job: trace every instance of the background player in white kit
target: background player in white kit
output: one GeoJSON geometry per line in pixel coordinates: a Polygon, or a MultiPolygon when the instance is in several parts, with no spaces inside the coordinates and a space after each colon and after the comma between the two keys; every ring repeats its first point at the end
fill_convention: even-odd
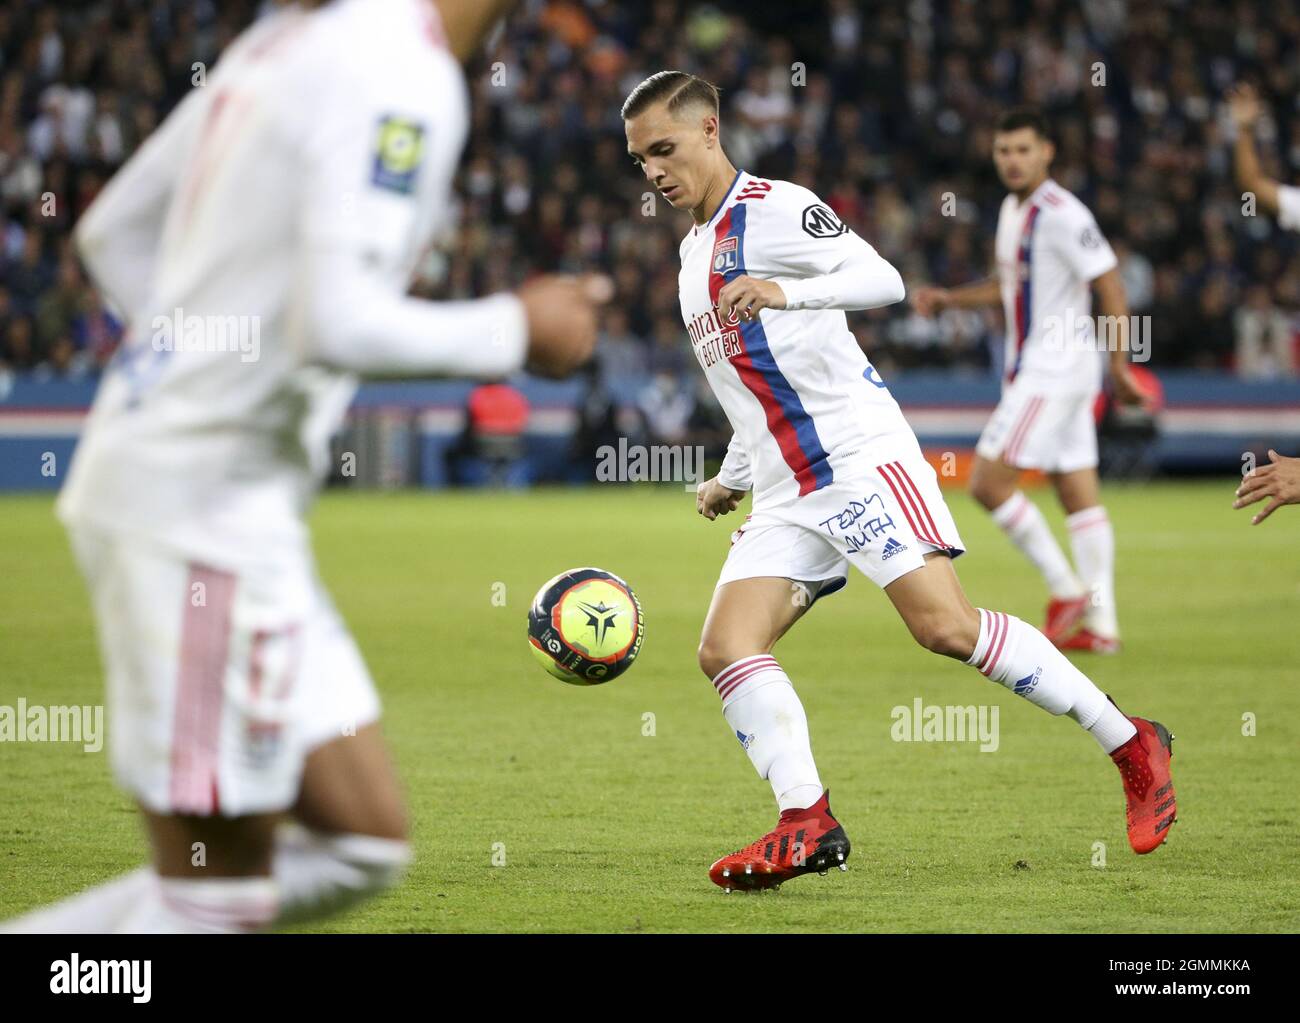
{"type": "Polygon", "coordinates": [[[330,912],[393,884],[409,858],[404,805],[378,729],[379,701],[358,651],[316,577],[303,517],[328,463],[328,437],[339,428],[360,373],[499,376],[524,367],[559,376],[586,360],[596,337],[589,282],[543,277],[514,294],[441,305],[405,295],[416,260],[446,218],[450,185],[467,129],[467,94],[461,66],[511,0],[338,0],[314,12],[294,7],[262,19],[231,44],[205,86],[191,94],[113,179],[81,220],[76,238],[90,271],[130,320],[127,344],[101,387],[58,506],[91,592],[106,667],[113,770],[145,812],[155,868],[140,870],[12,923],[17,931],[239,931],[330,912]],[[204,325],[252,322],[259,330],[214,344],[204,325]]]}
{"type": "Polygon", "coordinates": [[[882,587],[920,645],[963,661],[1053,714],[1068,714],[1092,734],[1120,767],[1127,793],[1129,842],[1141,854],[1164,841],[1175,814],[1167,730],[1142,718],[1127,718],[1037,630],[1012,616],[970,606],[951,565],[963,547],[936,481],[894,399],[849,332],[843,310],[883,306],[903,298],[900,275],[812,193],[796,184],[757,178],[733,167],[720,144],[717,90],[694,75],[665,71],[643,81],[622,107],[629,154],[670,205],[691,211],[694,226],[681,245],[680,300],[689,340],[736,434],[718,476],[699,486],[697,508],[708,520],[735,509],[749,488],[754,491],[753,514],[736,532],[704,625],[698,660],[722,699],[724,717],[761,777],[769,779],[781,813],[775,830],[712,865],[709,877],[724,889],[770,887],[809,871],[844,865],[850,843],[831,810],[813,758],[804,708],[771,648],[816,599],[844,586],[850,563],[882,587]]]}
{"type": "Polygon", "coordinates": [[[1116,258],[1087,207],[1048,176],[1054,150],[1044,119],[1034,111],[1021,109],[1003,115],[994,137],[993,156],[998,175],[1010,192],[1000,210],[996,239],[997,276],[953,289],[928,287],[917,290],[912,305],[926,317],[947,308],[974,308],[1001,303],[1007,323],[1002,399],[978,441],[970,482],[971,493],[1042,574],[1051,593],[1043,632],[1062,648],[1112,654],[1120,649],[1114,587],[1114,533],[1100,496],[1094,405],[1102,384],[1101,347],[1109,347],[1110,376],[1116,400],[1126,404],[1146,402],[1127,364],[1129,311],[1116,258]],[[1065,513],[1075,563],[1072,567],[1039,510],[1017,487],[1025,468],[1046,472],[1065,513]],[[1100,339],[1092,316],[1090,289],[1095,289],[1109,329],[1100,339]]]}

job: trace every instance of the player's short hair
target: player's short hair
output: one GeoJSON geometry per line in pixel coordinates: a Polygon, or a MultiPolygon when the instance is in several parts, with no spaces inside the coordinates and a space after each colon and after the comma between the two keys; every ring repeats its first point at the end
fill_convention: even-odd
{"type": "Polygon", "coordinates": [[[1015,131],[1025,127],[1034,131],[1040,138],[1050,141],[1051,137],[1046,118],[1036,109],[1029,107],[1017,107],[1004,112],[996,124],[996,132],[1001,133],[1015,131]]]}
{"type": "Polygon", "coordinates": [[[703,105],[715,115],[719,112],[719,90],[715,85],[695,75],[680,71],[664,70],[650,76],[637,85],[626,98],[621,113],[624,120],[637,116],[656,103],[665,102],[669,112],[675,115],[682,107],[693,104],[703,105]]]}

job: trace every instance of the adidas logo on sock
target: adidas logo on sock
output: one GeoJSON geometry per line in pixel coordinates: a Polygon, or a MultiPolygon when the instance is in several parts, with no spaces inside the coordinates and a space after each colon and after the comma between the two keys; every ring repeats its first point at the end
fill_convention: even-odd
{"type": "Polygon", "coordinates": [[[892,537],[888,539],[883,548],[882,555],[882,561],[887,560],[896,554],[907,550],[906,545],[901,543],[896,539],[892,537]]]}
{"type": "Polygon", "coordinates": [[[1015,682],[1013,690],[1016,695],[1028,696],[1036,686],[1042,671],[1041,665],[1031,674],[1015,682]]]}

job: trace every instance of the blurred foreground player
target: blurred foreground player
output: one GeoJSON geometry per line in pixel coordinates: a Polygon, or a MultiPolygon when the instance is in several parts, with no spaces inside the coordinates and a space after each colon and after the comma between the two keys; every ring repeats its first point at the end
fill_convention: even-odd
{"type": "Polygon", "coordinates": [[[291,6],[256,23],[231,44],[205,87],[194,90],[112,180],[78,225],[77,241],[90,272],[131,321],[126,343],[100,389],[58,506],[89,587],[106,667],[113,771],[145,813],[154,865],[10,923],[10,930],[70,932],[235,932],[331,912],[394,884],[409,859],[403,801],[380,734],[378,698],[360,654],[316,576],[303,516],[328,466],[328,437],[339,428],[360,374],[502,377],[525,366],[553,376],[569,372],[589,356],[596,334],[589,282],[544,277],[519,291],[474,301],[435,304],[405,295],[416,260],[447,216],[450,185],[467,129],[467,92],[460,64],[511,4],[510,0],[339,0],[314,10],[291,6]]]}
{"type": "Polygon", "coordinates": [[[912,304],[925,317],[947,308],[974,308],[1002,304],[1007,325],[1002,397],[977,444],[969,489],[1008,537],[1039,569],[1051,593],[1043,633],[1064,649],[1110,654],[1120,650],[1114,586],[1115,539],[1105,506],[1101,505],[1094,405],[1103,382],[1100,349],[1109,348],[1110,377],[1115,398],[1122,403],[1139,404],[1146,400],[1127,364],[1129,312],[1116,257],[1087,207],[1048,176],[1054,152],[1044,120],[1032,110],[1014,110],[1003,116],[995,133],[993,156],[998,175],[1010,193],[1002,203],[996,233],[997,277],[950,289],[928,287],[918,290],[912,304]],[[1041,512],[1017,486],[1023,469],[1045,471],[1067,516],[1074,566],[1061,550],[1041,512]],[[1091,312],[1091,289],[1095,289],[1109,330],[1099,339],[1091,312]]]}
{"type": "Polygon", "coordinates": [[[713,864],[709,877],[725,890],[773,888],[791,877],[844,865],[850,842],[831,809],[813,758],[805,711],[772,648],[816,599],[843,587],[850,563],[884,590],[916,640],[928,649],[963,661],[1054,715],[1069,714],[1119,765],[1126,792],[1129,842],[1138,853],[1148,853],[1166,839],[1175,814],[1168,731],[1155,722],[1126,716],[1038,630],[1005,613],[975,608],[967,601],[950,561],[964,549],[933,472],[894,399],[849,332],[843,310],[880,307],[904,298],[900,275],[809,190],[788,182],[762,179],[734,168],[720,144],[717,89],[695,76],[666,70],[637,85],[623,106],[628,153],[671,206],[690,211],[695,224],[681,243],[680,304],[692,347],[735,432],[719,475],[699,486],[696,510],[710,521],[737,508],[746,490],[754,490],[753,512],[735,534],[704,624],[698,661],[722,700],[724,717],[760,776],[770,781],[781,814],[774,830],[713,864]]]}

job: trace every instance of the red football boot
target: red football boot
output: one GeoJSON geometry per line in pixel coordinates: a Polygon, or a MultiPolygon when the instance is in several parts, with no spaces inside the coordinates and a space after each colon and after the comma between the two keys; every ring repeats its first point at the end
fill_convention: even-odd
{"type": "Polygon", "coordinates": [[[1122,774],[1127,802],[1127,827],[1129,844],[1137,854],[1150,853],[1167,839],[1170,827],[1176,818],[1176,800],[1170,769],[1173,737],[1163,724],[1132,716],[1130,719],[1137,729],[1137,734],[1110,754],[1122,774]]]}
{"type": "Polygon", "coordinates": [[[1118,654],[1120,647],[1119,639],[1098,635],[1086,627],[1081,629],[1072,636],[1056,643],[1059,649],[1063,650],[1087,652],[1106,655],[1118,654]]]}
{"type": "Polygon", "coordinates": [[[1088,609],[1090,602],[1087,594],[1076,598],[1051,598],[1047,606],[1043,633],[1051,642],[1058,645],[1079,625],[1088,609]]]}
{"type": "Polygon", "coordinates": [[[825,875],[834,866],[847,871],[846,860],[850,851],[850,843],[843,829],[831,813],[828,789],[817,802],[805,809],[791,809],[781,812],[776,828],[744,849],[718,859],[710,868],[709,878],[728,893],[734,889],[749,890],[777,888],[786,880],[815,871],[825,875]]]}

